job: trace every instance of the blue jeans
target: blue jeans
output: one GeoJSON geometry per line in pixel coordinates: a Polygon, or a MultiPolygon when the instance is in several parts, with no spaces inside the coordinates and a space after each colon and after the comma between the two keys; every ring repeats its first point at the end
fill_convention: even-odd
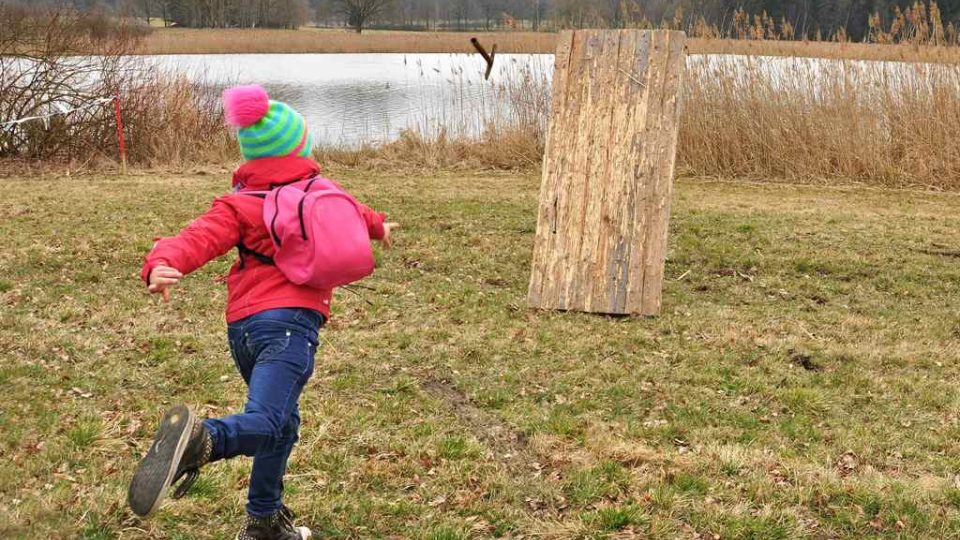
{"type": "Polygon", "coordinates": [[[233,359],[249,390],[244,413],[203,421],[213,440],[212,461],[242,455],[254,457],[248,493],[247,513],[257,517],[270,516],[281,508],[284,476],[288,458],[299,437],[300,419],[298,401],[303,388],[313,373],[315,352],[318,344],[318,331],[324,322],[323,315],[309,309],[275,309],[259,313],[228,325],[228,337],[233,359]]]}

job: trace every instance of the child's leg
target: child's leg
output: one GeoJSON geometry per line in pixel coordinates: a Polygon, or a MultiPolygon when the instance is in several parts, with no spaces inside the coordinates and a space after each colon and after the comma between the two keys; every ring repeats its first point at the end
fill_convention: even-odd
{"type": "Polygon", "coordinates": [[[270,349],[264,354],[259,355],[251,374],[247,402],[243,413],[218,419],[206,419],[204,424],[211,433],[214,441],[213,459],[227,459],[240,455],[255,456],[264,451],[270,451],[280,441],[296,407],[303,387],[313,372],[313,346],[303,337],[292,334],[288,337],[289,345],[281,349],[270,349]]]}
{"type": "Polygon", "coordinates": [[[286,471],[288,458],[295,444],[299,439],[300,415],[296,407],[282,435],[273,448],[257,453],[254,458],[248,493],[247,513],[251,515],[261,517],[270,515],[283,504],[283,477],[286,471]]]}
{"type": "MultiPolygon", "coordinates": [[[[175,496],[185,493],[196,477],[198,469],[210,461],[242,455],[256,456],[249,505],[256,518],[271,516],[276,519],[282,506],[282,479],[290,451],[296,441],[300,418],[297,404],[303,388],[313,371],[318,329],[323,320],[319,313],[298,309],[277,309],[255,315],[229,327],[230,345],[237,367],[249,388],[245,413],[199,422],[192,411],[182,405],[169,409],[150,449],[138,465],[128,490],[128,502],[137,515],[148,515],[160,505],[170,484],[181,478],[175,496]]],[[[275,519],[261,523],[255,520],[247,524],[253,527],[276,525],[275,519]]],[[[288,512],[282,515],[287,522],[292,520],[288,512]]]]}
{"type": "Polygon", "coordinates": [[[219,419],[209,419],[203,422],[213,438],[213,459],[225,459],[240,455],[255,456],[248,509],[252,515],[260,517],[275,513],[282,506],[282,479],[290,451],[296,441],[300,419],[297,405],[301,391],[313,372],[319,316],[308,316],[304,310],[274,310],[247,319],[239,330],[240,344],[233,338],[238,366],[249,386],[248,398],[244,413],[219,419]],[[250,363],[252,368],[247,375],[246,368],[250,363]]]}

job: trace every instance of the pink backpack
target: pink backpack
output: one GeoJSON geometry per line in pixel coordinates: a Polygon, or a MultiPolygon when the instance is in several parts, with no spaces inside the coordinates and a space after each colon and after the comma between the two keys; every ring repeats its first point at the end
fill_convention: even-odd
{"type": "Polygon", "coordinates": [[[331,289],[358,281],[374,272],[374,260],[368,229],[356,200],[333,181],[322,177],[310,179],[280,186],[266,193],[244,193],[264,198],[263,217],[277,253],[271,259],[239,245],[241,256],[245,253],[253,255],[263,262],[275,264],[290,282],[322,289],[331,289]]]}

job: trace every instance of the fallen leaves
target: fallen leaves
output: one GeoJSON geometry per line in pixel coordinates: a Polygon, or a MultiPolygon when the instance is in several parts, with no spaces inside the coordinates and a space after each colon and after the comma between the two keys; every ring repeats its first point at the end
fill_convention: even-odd
{"type": "Polygon", "coordinates": [[[848,451],[840,456],[835,462],[835,466],[840,475],[845,477],[857,472],[861,465],[861,461],[859,457],[852,452],[848,451]]]}

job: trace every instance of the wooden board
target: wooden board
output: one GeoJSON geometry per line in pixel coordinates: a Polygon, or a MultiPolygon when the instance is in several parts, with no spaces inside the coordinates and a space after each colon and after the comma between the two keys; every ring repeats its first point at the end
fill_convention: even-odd
{"type": "Polygon", "coordinates": [[[529,299],[534,308],[654,316],[660,312],[662,286],[679,119],[679,99],[685,60],[683,31],[587,30],[565,32],[560,36],[553,85],[551,121],[546,146],[529,299]]]}

